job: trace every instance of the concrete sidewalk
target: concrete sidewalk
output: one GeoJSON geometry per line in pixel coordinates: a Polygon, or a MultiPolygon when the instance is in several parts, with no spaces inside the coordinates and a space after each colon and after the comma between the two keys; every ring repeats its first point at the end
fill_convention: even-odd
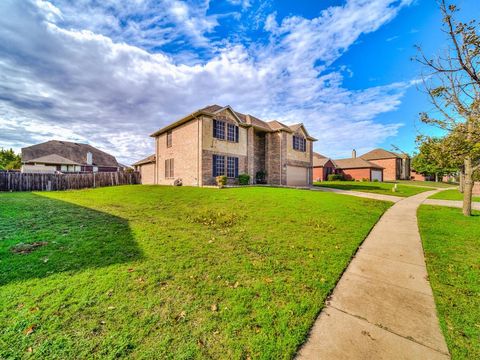
{"type": "Polygon", "coordinates": [[[427,198],[439,190],[436,190],[401,199],[384,214],[362,245],[340,280],[331,297],[314,324],[308,339],[299,352],[297,359],[449,359],[448,350],[439,326],[432,292],[428,280],[421,241],[417,226],[416,211],[419,205],[427,198]]]}
{"type": "Polygon", "coordinates": [[[397,202],[403,199],[403,197],[373,193],[364,192],[349,190],[345,190],[333,188],[321,187],[317,186],[313,186],[309,189],[314,191],[331,192],[339,194],[354,196],[373,199],[386,201],[397,202]]]}
{"type": "MultiPolygon", "coordinates": [[[[423,203],[423,204],[430,205],[444,206],[449,207],[462,208],[463,206],[463,202],[461,201],[451,200],[431,199],[426,199],[423,203]]],[[[472,209],[476,210],[480,210],[480,202],[472,202],[472,209]]]]}

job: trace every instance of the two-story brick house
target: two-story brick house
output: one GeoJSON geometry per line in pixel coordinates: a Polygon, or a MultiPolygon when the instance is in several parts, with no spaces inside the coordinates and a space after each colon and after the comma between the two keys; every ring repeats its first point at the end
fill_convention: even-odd
{"type": "Polygon", "coordinates": [[[410,159],[408,155],[404,154],[400,154],[389,151],[379,148],[372,150],[361,156],[361,158],[377,165],[384,168],[384,181],[406,180],[410,178],[410,159]]]}
{"type": "Polygon", "coordinates": [[[265,122],[251,115],[243,114],[234,110],[229,106],[212,105],[201,109],[155,132],[151,136],[155,138],[155,184],[171,184],[180,179],[184,185],[198,186],[215,185],[215,176],[226,175],[229,183],[236,183],[239,174],[249,174],[253,184],[258,172],[265,172],[267,184],[298,186],[307,186],[312,184],[313,141],[317,140],[310,136],[302,123],[288,126],[276,121],[265,122]]]}

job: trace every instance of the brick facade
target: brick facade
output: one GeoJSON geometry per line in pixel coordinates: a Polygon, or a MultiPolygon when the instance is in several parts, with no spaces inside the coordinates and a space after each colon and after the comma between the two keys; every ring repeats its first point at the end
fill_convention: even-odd
{"type": "MultiPolygon", "coordinates": [[[[287,185],[287,170],[288,166],[304,167],[308,175],[305,185],[312,183],[313,139],[307,135],[299,124],[291,130],[285,126],[280,130],[272,129],[265,123],[255,126],[246,122],[250,117],[243,115],[243,120],[239,120],[238,115],[228,108],[216,112],[212,115],[195,113],[188,116],[186,121],[174,126],[168,131],[172,133],[172,146],[167,146],[166,138],[168,130],[161,130],[153,135],[156,139],[156,151],[157,159],[155,170],[157,184],[173,184],[176,178],[181,178],[184,185],[202,186],[207,185],[215,185],[215,180],[213,176],[213,155],[221,155],[239,158],[238,174],[249,174],[253,184],[257,172],[265,170],[267,183],[287,185]],[[238,141],[228,141],[228,139],[219,139],[213,136],[213,119],[238,126],[238,141]],[[304,136],[306,140],[306,151],[293,150],[293,129],[300,135],[304,136]],[[166,179],[165,168],[165,163],[166,159],[174,159],[174,176],[166,179]]],[[[238,179],[228,179],[229,184],[237,183],[238,179]]]]}
{"type": "Polygon", "coordinates": [[[345,180],[359,180],[366,179],[371,180],[371,169],[369,168],[361,168],[359,169],[345,169],[341,170],[341,172],[344,176],[345,180]]]}
{"type": "Polygon", "coordinates": [[[402,159],[398,158],[390,158],[392,159],[387,159],[369,160],[370,162],[375,164],[384,168],[383,177],[384,175],[384,181],[394,181],[400,179],[402,162],[402,159]]]}

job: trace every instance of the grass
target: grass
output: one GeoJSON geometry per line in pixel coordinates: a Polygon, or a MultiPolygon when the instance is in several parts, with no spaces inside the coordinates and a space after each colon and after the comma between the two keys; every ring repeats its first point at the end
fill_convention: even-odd
{"type": "Polygon", "coordinates": [[[480,359],[480,211],[471,217],[464,217],[458,209],[422,205],[418,211],[419,225],[426,257],[427,268],[437,307],[441,326],[453,359],[480,359]]]}
{"type": "MultiPolygon", "coordinates": [[[[452,190],[448,190],[442,191],[431,196],[429,198],[433,199],[454,200],[463,200],[463,194],[461,193],[456,189],[450,189],[452,190]]],[[[473,201],[480,202],[480,197],[476,196],[473,196],[472,199],[473,201]]]]}
{"type": "Polygon", "coordinates": [[[328,181],[324,182],[317,182],[313,184],[316,186],[334,188],[344,190],[352,190],[356,191],[373,193],[396,196],[402,197],[406,197],[418,194],[419,193],[431,190],[430,188],[426,188],[409,186],[400,184],[397,187],[398,192],[393,192],[392,189],[394,185],[392,183],[380,182],[367,182],[345,181],[328,181]]]}
{"type": "Polygon", "coordinates": [[[359,245],[390,203],[333,194],[300,190],[265,188],[207,189],[182,187],[124,186],[80,191],[40,193],[3,193],[0,198],[0,358],[138,358],[193,359],[229,358],[244,359],[291,359],[306,337],[325,300],[359,245]]]}
{"type": "MultiPolygon", "coordinates": [[[[453,188],[459,185],[448,183],[442,182],[428,181],[424,181],[404,180],[398,180],[394,182],[405,185],[419,186],[424,187],[445,188],[453,188]]],[[[394,183],[393,181],[389,183],[394,183]]]]}

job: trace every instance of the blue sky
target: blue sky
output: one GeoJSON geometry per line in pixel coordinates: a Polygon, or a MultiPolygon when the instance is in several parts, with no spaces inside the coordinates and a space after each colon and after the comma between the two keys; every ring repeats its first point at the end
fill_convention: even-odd
{"type": "MultiPolygon", "coordinates": [[[[302,122],[319,141],[314,145],[316,150],[334,158],[348,156],[354,147],[360,154],[376,147],[391,149],[393,145],[412,153],[417,133],[435,131],[418,123],[418,112],[431,109],[427,99],[417,88],[421,67],[410,60],[415,54],[414,44],[422,45],[427,53],[439,52],[445,45],[445,36],[440,30],[440,15],[434,0],[353,0],[333,1],[177,0],[137,0],[128,2],[117,0],[50,0],[1,0],[0,6],[0,146],[16,149],[50,139],[58,139],[88,142],[117,156],[123,162],[130,163],[153,152],[153,144],[148,135],[157,129],[201,107],[215,103],[232,106],[239,111],[252,114],[266,120],[278,120],[288,123],[302,122]]],[[[480,3],[476,0],[458,0],[465,18],[480,16],[480,3]]]]}

